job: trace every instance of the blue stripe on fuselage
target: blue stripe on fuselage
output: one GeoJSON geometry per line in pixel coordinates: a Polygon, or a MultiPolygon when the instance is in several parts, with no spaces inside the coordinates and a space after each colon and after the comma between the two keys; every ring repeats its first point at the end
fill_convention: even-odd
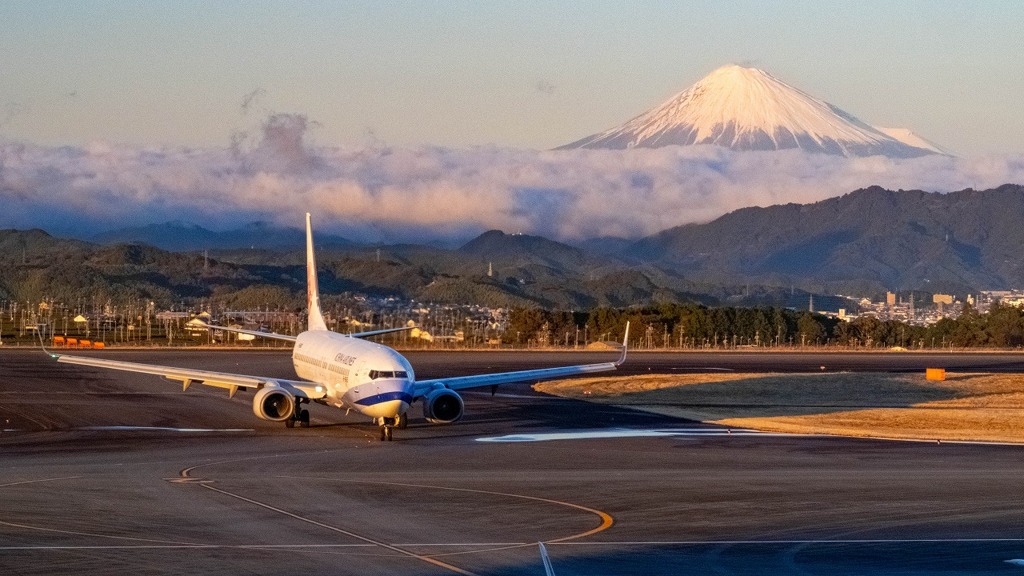
{"type": "Polygon", "coordinates": [[[397,400],[401,400],[407,404],[411,404],[413,400],[413,396],[407,392],[401,391],[392,391],[360,399],[355,402],[356,404],[364,406],[370,406],[381,403],[397,400]]]}

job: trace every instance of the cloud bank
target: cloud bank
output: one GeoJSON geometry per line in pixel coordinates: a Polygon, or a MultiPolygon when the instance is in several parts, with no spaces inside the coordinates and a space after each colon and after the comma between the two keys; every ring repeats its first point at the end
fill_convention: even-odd
{"type": "Polygon", "coordinates": [[[638,237],[681,224],[706,221],[741,207],[818,201],[868,186],[936,191],[989,188],[1006,183],[1024,183],[1024,155],[965,159],[937,156],[898,160],[876,157],[852,159],[791,151],[771,152],[735,152],[712,146],[676,147],[620,151],[586,150],[539,151],[488,147],[466,149],[373,147],[346,149],[309,146],[304,135],[312,123],[303,115],[274,114],[250,145],[240,140],[223,149],[143,148],[96,143],[85,147],[46,147],[23,143],[0,143],[0,228],[39,228],[80,237],[114,228],[183,219],[216,230],[231,229],[257,219],[285,226],[299,226],[304,212],[314,212],[318,227],[359,240],[391,242],[465,238],[488,229],[537,234],[566,241],[601,236],[638,237]]]}

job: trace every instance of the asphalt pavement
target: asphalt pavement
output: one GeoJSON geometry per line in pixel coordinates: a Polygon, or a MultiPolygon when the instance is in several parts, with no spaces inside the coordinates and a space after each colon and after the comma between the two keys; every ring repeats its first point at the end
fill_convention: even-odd
{"type": "MultiPolygon", "coordinates": [[[[57,364],[38,351],[3,351],[0,360],[0,574],[38,574],[544,574],[536,543],[544,541],[558,576],[621,574],[1021,574],[1024,557],[1024,455],[1020,446],[901,442],[760,434],[540,395],[524,384],[465,394],[466,418],[451,426],[433,426],[416,417],[389,443],[379,442],[373,424],[338,410],[314,405],[311,429],[290,429],[253,417],[250,391],[229,399],[222,389],[189,388],[154,377],[57,364]]],[[[926,367],[1014,372],[1021,366],[1021,355],[935,355],[678,354],[632,353],[623,373],[695,370],[917,370],[926,367]]],[[[423,378],[604,360],[615,354],[409,353],[418,376],[423,378]]],[[[271,376],[293,376],[285,351],[146,351],[104,351],[105,357],[271,376]]]]}

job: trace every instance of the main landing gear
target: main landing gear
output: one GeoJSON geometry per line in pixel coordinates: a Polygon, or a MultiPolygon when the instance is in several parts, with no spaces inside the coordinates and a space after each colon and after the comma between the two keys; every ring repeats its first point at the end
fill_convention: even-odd
{"type": "Polygon", "coordinates": [[[287,428],[293,428],[297,422],[301,428],[308,428],[310,425],[310,415],[308,410],[301,408],[301,403],[297,403],[295,409],[291,418],[284,421],[287,428]]]}
{"type": "Polygon", "coordinates": [[[407,426],[407,415],[403,413],[393,418],[388,418],[384,417],[377,419],[380,430],[380,441],[393,441],[393,428],[405,429],[407,426]]]}

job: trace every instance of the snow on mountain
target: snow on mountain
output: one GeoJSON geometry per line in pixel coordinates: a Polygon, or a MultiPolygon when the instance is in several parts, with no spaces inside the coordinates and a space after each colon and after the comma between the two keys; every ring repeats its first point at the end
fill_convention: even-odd
{"type": "Polygon", "coordinates": [[[907,145],[932,151],[934,153],[945,155],[951,155],[951,153],[938,145],[918,135],[909,129],[903,128],[889,128],[874,126],[875,129],[907,145]]]}
{"type": "Polygon", "coordinates": [[[663,104],[617,127],[576,141],[560,148],[596,148],[619,149],[676,145],[713,144],[737,150],[774,150],[798,148],[809,151],[850,157],[880,155],[899,158],[914,157],[935,153],[935,147],[908,144],[865,123],[836,107],[787,84],[759,69],[730,65],[718,69],[663,104]]]}

